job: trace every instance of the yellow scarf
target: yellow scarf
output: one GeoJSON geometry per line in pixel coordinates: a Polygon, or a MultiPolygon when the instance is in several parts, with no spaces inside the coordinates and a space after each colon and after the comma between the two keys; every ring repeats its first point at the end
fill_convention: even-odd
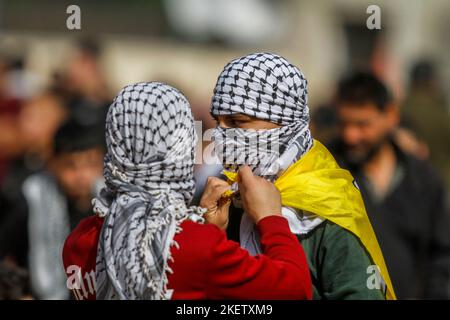
{"type": "MultiPolygon", "coordinates": [[[[313,146],[302,158],[292,165],[275,181],[275,185],[280,191],[283,206],[311,212],[336,224],[346,229],[358,237],[373,261],[378,266],[381,275],[387,287],[386,299],[395,300],[396,298],[386,265],[380,248],[365,209],[364,203],[359,190],[355,185],[353,177],[348,170],[341,169],[329,151],[319,141],[315,140],[313,146]]],[[[230,172],[224,172],[228,179],[234,183],[238,176],[230,172]]]]}

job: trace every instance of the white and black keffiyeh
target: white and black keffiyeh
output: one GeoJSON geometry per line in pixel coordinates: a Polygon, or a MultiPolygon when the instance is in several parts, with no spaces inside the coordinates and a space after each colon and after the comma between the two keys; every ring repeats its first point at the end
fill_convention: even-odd
{"type": "Polygon", "coordinates": [[[163,299],[171,297],[167,290],[167,271],[171,272],[167,261],[171,259],[170,248],[175,234],[180,231],[180,223],[186,219],[201,221],[202,209],[187,206],[191,200],[194,190],[193,168],[196,137],[193,120],[188,101],[178,90],[162,83],[152,82],[126,86],[115,98],[109,109],[106,124],[107,152],[104,163],[104,174],[106,186],[93,201],[95,211],[105,219],[99,241],[96,269],[96,299],[163,299]]]}
{"type": "Polygon", "coordinates": [[[248,130],[236,128],[215,128],[214,137],[216,154],[227,169],[236,170],[236,165],[247,164],[251,166],[256,174],[274,179],[277,173],[286,168],[301,157],[312,145],[312,138],[309,129],[309,115],[307,85],[307,81],[301,71],[282,57],[268,53],[255,53],[234,60],[227,64],[218,79],[212,100],[211,113],[214,117],[239,113],[278,124],[281,128],[266,130],[248,130]]]}
{"type": "MultiPolygon", "coordinates": [[[[309,117],[307,81],[301,71],[282,57],[269,53],[255,53],[234,60],[227,64],[218,79],[212,100],[211,113],[213,117],[239,113],[278,124],[280,128],[265,130],[252,130],[236,128],[225,128],[217,127],[213,135],[216,155],[227,170],[236,171],[240,165],[245,164],[249,165],[255,174],[273,181],[291,165],[301,158],[312,146],[313,141],[309,128],[309,117]]],[[[298,234],[307,233],[321,223],[322,219],[314,215],[298,211],[284,206],[281,213],[287,218],[292,232],[298,234]]],[[[244,213],[241,223],[240,230],[241,246],[249,251],[253,255],[261,252],[258,233],[251,219],[244,213]]],[[[240,206],[239,199],[235,199],[234,204],[240,206]]],[[[236,190],[238,185],[234,184],[232,188],[236,190]]]]}

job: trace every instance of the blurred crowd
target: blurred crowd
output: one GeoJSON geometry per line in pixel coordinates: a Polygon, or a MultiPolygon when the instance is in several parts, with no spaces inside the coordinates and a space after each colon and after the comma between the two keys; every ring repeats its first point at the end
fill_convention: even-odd
{"type": "Polygon", "coordinates": [[[395,101],[390,91],[383,82],[371,73],[363,72],[347,76],[338,84],[335,97],[329,106],[315,109],[313,125],[315,136],[325,143],[341,166],[350,170],[363,197],[368,214],[384,255],[397,296],[401,299],[450,299],[450,232],[449,199],[445,179],[449,182],[449,156],[450,120],[439,84],[429,63],[421,62],[412,69],[409,96],[401,103],[395,101]]]}
{"type": "MultiPolygon", "coordinates": [[[[85,40],[78,44],[77,53],[64,70],[55,73],[49,86],[41,90],[33,90],[25,63],[20,57],[0,56],[0,299],[70,299],[61,262],[61,247],[66,237],[82,218],[92,214],[91,199],[103,184],[104,126],[106,111],[115,93],[109,89],[100,65],[101,49],[92,41],[85,40]]],[[[420,61],[411,69],[407,97],[401,101],[394,100],[389,88],[371,73],[348,73],[336,87],[336,94],[326,105],[310,106],[312,115],[311,126],[314,137],[327,145],[341,165],[350,170],[362,192],[368,212],[384,254],[398,297],[406,299],[450,298],[450,228],[448,211],[450,178],[450,116],[444,90],[434,64],[428,61],[420,61]]],[[[208,101],[200,105],[193,103],[194,118],[204,121],[204,131],[214,125],[209,116],[208,101]]],[[[196,172],[198,194],[207,176],[218,174],[217,166],[199,165],[196,172]]]]}
{"type": "Polygon", "coordinates": [[[14,289],[1,282],[0,297],[16,298],[31,296],[42,299],[69,298],[65,283],[65,274],[61,266],[61,246],[69,232],[83,218],[92,214],[91,199],[102,183],[102,172],[104,149],[104,125],[106,112],[112,98],[98,64],[99,49],[92,41],[80,41],[76,58],[68,64],[67,69],[54,74],[52,83],[45,90],[29,95],[13,95],[14,92],[28,92],[27,73],[22,60],[4,56],[0,61],[0,252],[2,273],[12,272],[25,273],[28,277],[19,277],[15,286],[23,286],[23,290],[14,289]]]}

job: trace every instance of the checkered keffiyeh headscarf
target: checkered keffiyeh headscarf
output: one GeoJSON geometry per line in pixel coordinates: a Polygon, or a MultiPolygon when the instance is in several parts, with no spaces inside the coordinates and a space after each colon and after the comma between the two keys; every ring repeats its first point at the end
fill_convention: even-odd
{"type": "Polygon", "coordinates": [[[247,130],[236,128],[216,128],[214,135],[216,153],[222,161],[225,167],[230,170],[236,170],[236,164],[240,164],[238,158],[243,158],[243,162],[251,166],[256,174],[272,177],[300,158],[312,145],[312,138],[309,129],[309,109],[307,103],[307,81],[301,71],[285,59],[277,55],[268,53],[255,53],[234,60],[227,64],[218,79],[212,100],[211,113],[214,116],[239,113],[275,123],[281,125],[281,128],[266,130],[247,130]],[[273,152],[273,148],[266,148],[267,144],[277,147],[277,152],[273,152]],[[261,145],[269,152],[259,150],[261,145]]]}
{"type": "MultiPolygon", "coordinates": [[[[239,164],[249,164],[256,175],[263,176],[273,182],[282,172],[299,159],[312,147],[313,142],[309,127],[309,109],[307,103],[308,96],[307,89],[307,81],[299,69],[280,56],[268,53],[257,53],[236,59],[227,64],[219,77],[214,92],[211,110],[213,116],[240,113],[281,125],[280,128],[265,130],[246,130],[238,128],[216,128],[214,135],[216,153],[222,161],[225,168],[229,170],[236,170],[239,164]],[[266,146],[276,146],[276,152],[266,146]]],[[[244,212],[240,226],[240,245],[254,255],[262,252],[258,233],[252,219],[244,212]]],[[[323,220],[313,215],[306,219],[300,220],[298,215],[286,215],[291,210],[283,207],[281,212],[288,220],[292,232],[313,228],[320,224],[323,220]]],[[[234,204],[240,207],[240,201],[235,196],[234,204]]],[[[236,190],[238,185],[234,184],[232,188],[236,190]]]]}
{"type": "Polygon", "coordinates": [[[167,282],[168,260],[171,259],[170,250],[175,233],[181,231],[179,225],[186,219],[202,221],[200,208],[188,207],[194,191],[193,169],[196,138],[193,119],[188,101],[179,91],[165,84],[154,82],[126,86],[115,98],[109,109],[106,122],[106,132],[107,152],[104,162],[104,176],[107,184],[98,197],[93,200],[94,211],[105,218],[98,248],[96,271],[97,299],[167,299],[167,282]]]}

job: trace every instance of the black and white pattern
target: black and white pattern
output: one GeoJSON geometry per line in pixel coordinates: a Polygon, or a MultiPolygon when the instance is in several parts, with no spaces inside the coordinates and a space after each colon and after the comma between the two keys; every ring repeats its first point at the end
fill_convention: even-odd
{"type": "Polygon", "coordinates": [[[212,100],[211,113],[217,115],[240,113],[277,123],[284,126],[289,125],[297,121],[309,122],[309,110],[307,104],[307,82],[302,72],[296,67],[280,56],[269,53],[255,53],[234,60],[227,64],[218,79],[212,100]]]}
{"type": "MultiPolygon", "coordinates": [[[[241,164],[250,165],[256,175],[262,176],[273,181],[284,172],[287,168],[298,160],[312,147],[313,141],[309,128],[309,116],[307,82],[301,71],[280,56],[268,53],[256,53],[234,60],[227,64],[218,79],[212,100],[211,113],[214,117],[231,114],[240,113],[279,124],[280,128],[256,131],[237,128],[216,128],[213,136],[216,155],[227,170],[236,171],[241,164]]],[[[320,224],[323,220],[315,215],[302,212],[296,212],[293,208],[282,207],[282,215],[287,218],[291,231],[297,234],[302,234],[308,232],[320,224]]],[[[246,213],[241,219],[240,232],[240,238],[241,246],[247,250],[250,254],[255,255],[262,252],[259,240],[259,235],[252,221],[246,213]]],[[[235,206],[240,207],[240,201],[238,196],[233,199],[235,206]]],[[[238,188],[236,183],[231,186],[234,191],[238,188]]]]}
{"type": "Polygon", "coordinates": [[[217,81],[212,100],[211,113],[214,117],[231,114],[239,113],[276,123],[282,127],[276,129],[255,131],[236,128],[217,128],[214,135],[216,153],[228,170],[236,170],[236,163],[232,160],[243,156],[253,163],[255,152],[257,158],[262,155],[269,160],[255,164],[247,162],[253,169],[255,174],[262,175],[273,179],[281,170],[286,168],[301,157],[312,145],[312,138],[309,129],[309,109],[307,103],[307,82],[302,72],[296,67],[280,56],[268,53],[256,53],[233,60],[225,66],[217,81]],[[271,156],[267,157],[265,152],[260,150],[262,144],[266,150],[267,143],[271,146],[271,150],[277,150],[278,154],[271,152],[271,156]],[[250,142],[258,140],[258,144],[250,142]],[[259,137],[254,139],[255,133],[259,137]]]}
{"type": "Polygon", "coordinates": [[[213,138],[215,146],[215,153],[221,163],[225,166],[227,170],[236,171],[240,165],[247,164],[254,168],[258,171],[274,162],[278,158],[280,153],[280,139],[279,135],[280,131],[276,129],[266,130],[244,130],[237,128],[223,128],[219,127],[214,130],[213,138]]]}
{"type": "Polygon", "coordinates": [[[167,272],[171,271],[167,262],[171,259],[170,250],[175,234],[180,231],[180,223],[186,219],[202,221],[201,215],[205,210],[187,206],[191,200],[194,190],[193,168],[196,139],[193,119],[188,101],[179,91],[165,84],[154,82],[126,86],[116,97],[109,109],[106,124],[107,153],[105,157],[104,172],[106,186],[93,201],[95,212],[105,218],[99,242],[96,267],[97,289],[97,299],[163,299],[171,297],[167,292],[167,272]]]}

